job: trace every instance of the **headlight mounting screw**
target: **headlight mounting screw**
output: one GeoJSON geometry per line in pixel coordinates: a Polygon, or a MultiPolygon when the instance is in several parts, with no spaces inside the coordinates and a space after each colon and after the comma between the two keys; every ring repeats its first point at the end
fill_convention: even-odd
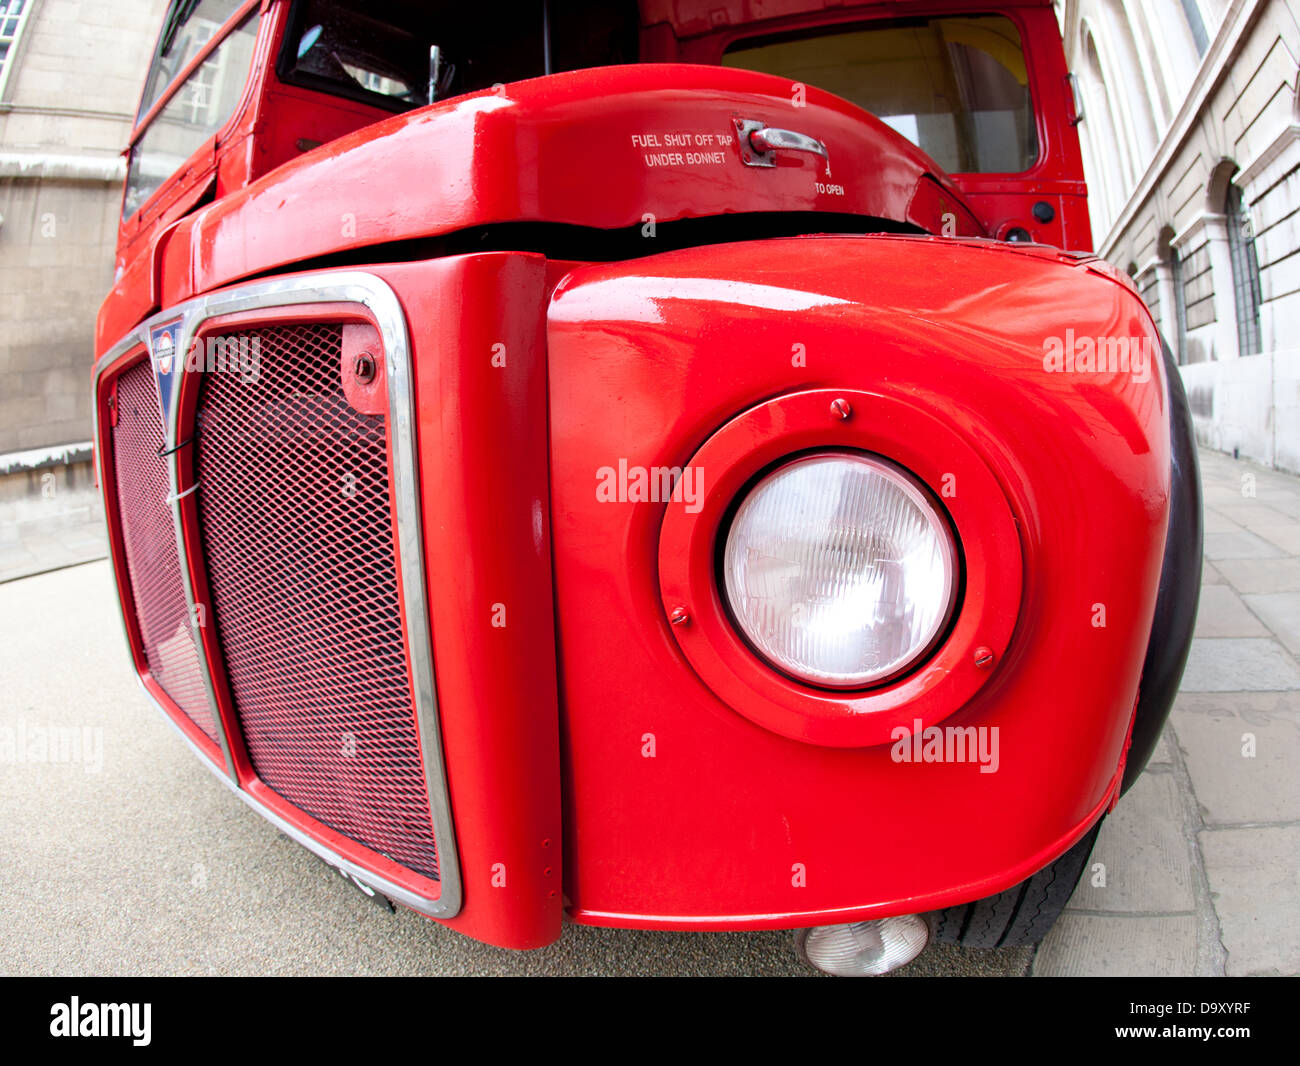
{"type": "Polygon", "coordinates": [[[982,669],[986,669],[992,665],[995,657],[993,651],[989,648],[985,646],[981,646],[976,649],[974,656],[974,662],[977,667],[982,669]]]}
{"type": "Polygon", "coordinates": [[[669,618],[672,625],[681,627],[687,625],[691,619],[686,607],[678,606],[671,611],[669,618]]]}
{"type": "Polygon", "coordinates": [[[852,408],[849,402],[842,398],[837,398],[831,402],[830,408],[832,417],[842,421],[847,421],[852,415],[852,408]]]}

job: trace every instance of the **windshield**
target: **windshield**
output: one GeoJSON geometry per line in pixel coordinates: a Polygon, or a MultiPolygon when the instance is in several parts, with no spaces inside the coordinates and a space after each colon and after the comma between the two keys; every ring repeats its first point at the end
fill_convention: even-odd
{"type": "Polygon", "coordinates": [[[634,3],[603,0],[571,0],[546,6],[542,0],[513,4],[498,18],[489,18],[475,5],[439,3],[417,5],[376,0],[296,0],[277,68],[281,80],[397,111],[506,83],[547,74],[544,28],[549,25],[553,72],[634,60],[636,55],[637,10],[634,3]]]}
{"type": "MultiPolygon", "coordinates": [[[[635,0],[520,0],[499,17],[486,17],[482,8],[447,1],[416,4],[387,0],[293,0],[275,67],[279,80],[391,111],[404,111],[438,100],[550,73],[638,61],[639,19],[635,0]]],[[[712,61],[770,74],[831,92],[869,111],[926,152],[948,173],[1020,173],[1032,168],[1040,153],[1021,37],[1012,19],[993,15],[899,19],[756,36],[735,41],[712,61]]],[[[254,9],[179,86],[175,80],[241,7],[241,0],[172,0],[147,81],[140,114],[168,99],[131,150],[124,210],[128,218],[233,115],[250,71],[259,17],[254,9]]]]}
{"type": "Polygon", "coordinates": [[[204,63],[179,85],[131,149],[122,217],[129,217],[230,118],[243,92],[252,61],[259,22],[258,14],[255,10],[213,50],[204,63]]]}
{"type": "Polygon", "coordinates": [[[147,113],[174,79],[237,11],[244,0],[179,0],[170,7],[146,81],[145,89],[137,115],[137,121],[147,113]]]}
{"type": "Polygon", "coordinates": [[[983,172],[1018,173],[1029,169],[1037,159],[1038,145],[1021,40],[1014,23],[1001,15],[953,18],[912,19],[869,27],[739,42],[726,50],[723,65],[770,73],[833,93],[867,110],[928,154],[949,173],[983,172]]]}

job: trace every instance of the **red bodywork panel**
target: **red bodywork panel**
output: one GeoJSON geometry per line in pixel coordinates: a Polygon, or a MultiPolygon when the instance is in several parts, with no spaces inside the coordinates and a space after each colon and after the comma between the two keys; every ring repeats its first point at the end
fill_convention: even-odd
{"type": "Polygon", "coordinates": [[[464,881],[465,909],[448,924],[478,938],[513,947],[539,947],[559,936],[563,900],[557,691],[549,511],[546,407],[545,334],[546,262],[539,256],[497,254],[463,257],[382,271],[403,302],[412,333],[430,617],[449,783],[464,881]],[[504,345],[505,365],[493,365],[496,345],[504,345]]]}
{"type": "MultiPolygon", "coordinates": [[[[373,106],[281,83],[274,73],[275,55],[288,18],[288,2],[262,0],[263,17],[247,91],[227,124],[120,229],[115,288],[101,311],[96,350],[102,350],[150,312],[197,292],[315,258],[502,222],[535,221],[613,228],[744,211],[855,213],[901,221],[947,236],[987,234],[1000,237],[1016,226],[1040,241],[1080,252],[1091,248],[1081,159],[1059,33],[1051,6],[1038,0],[995,5],[1021,32],[1035,106],[1039,159],[1027,173],[946,175],[926,156],[860,108],[810,86],[805,107],[795,105],[789,81],[716,66],[727,46],[741,39],[864,20],[991,10],[962,0],[880,3],[850,7],[799,0],[751,11],[750,5],[652,1],[642,4],[641,64],[574,72],[454,98],[395,118],[373,106]],[[691,133],[693,143],[652,149],[651,154],[725,151],[733,117],[755,117],[824,139],[832,157],[830,178],[809,159],[783,159],[775,171],[705,163],[647,167],[634,135],[691,133]],[[1054,210],[1052,221],[1038,222],[1031,209],[1042,201],[1054,210]],[[690,64],[694,70],[668,70],[653,63],[690,64]],[[272,172],[275,179],[245,188],[272,172]]],[[[205,50],[177,78],[203,64],[205,50]]],[[[162,103],[137,123],[136,137],[162,103]]],[[[259,5],[250,0],[231,24],[259,5]]]]}
{"type": "MultiPolygon", "coordinates": [[[[797,239],[671,253],[639,262],[577,269],[560,285],[549,314],[553,522],[566,747],[567,888],[579,921],[709,928],[783,926],[924,910],[995,893],[1023,879],[1074,843],[1110,801],[1131,715],[1158,583],[1170,481],[1165,384],[1158,358],[1143,383],[1129,374],[1044,373],[1044,338],[1058,335],[1143,337],[1160,349],[1146,308],[1108,272],[1039,251],[934,239],[863,237],[797,239]],[[846,750],[786,739],[738,714],[691,668],[664,609],[690,590],[664,587],[660,539],[666,506],[599,503],[593,488],[601,465],[684,466],[738,415],[774,396],[821,388],[861,390],[887,400],[861,434],[892,459],[919,461],[924,481],[940,484],[950,453],[922,439],[900,457],[889,404],[905,403],[950,429],[991,471],[999,497],[970,500],[973,524],[991,526],[1008,510],[1019,533],[1024,568],[1013,637],[986,684],[966,704],[949,704],[950,725],[999,727],[1000,768],[984,775],[974,764],[895,764],[889,743],[846,750]],[[807,352],[807,369],[792,373],[790,353],[797,343],[807,352]],[[806,888],[791,885],[796,862],[807,870],[806,888]],[[656,757],[642,757],[645,734],[654,734],[656,757]],[[1097,603],[1106,607],[1105,627],[1095,626],[1097,603]]],[[[960,670],[986,638],[982,629],[964,637],[960,670]]],[[[959,475],[955,493],[989,491],[959,475]]],[[[826,703],[847,719],[854,710],[828,693],[826,703]]],[[[828,412],[823,447],[840,443],[828,412]]],[[[918,676],[946,670],[940,654],[918,676]]],[[[711,606],[686,600],[694,616],[711,606]]]]}
{"type": "MultiPolygon", "coordinates": [[[[464,905],[446,924],[503,947],[537,947],[559,936],[562,913],[587,924],[704,928],[797,926],[928,910],[985,896],[1016,884],[1065,851],[1115,799],[1159,582],[1170,491],[1168,392],[1158,357],[1145,374],[1045,371],[1044,350],[1052,337],[1127,337],[1160,348],[1151,319],[1129,284],[1094,259],[990,240],[1014,225],[1069,250],[1091,245],[1056,18],[1047,3],[998,3],[1025,43],[1041,156],[1026,175],[948,175],[871,115],[810,85],[797,106],[785,79],[715,66],[735,39],[867,18],[988,10],[969,3],[881,3],[849,8],[803,0],[645,0],[639,64],[562,73],[455,98],[400,115],[279,83],[273,68],[289,5],[266,0],[249,88],[229,123],[121,229],[117,283],[100,312],[96,348],[102,354],[152,313],[259,279],[359,265],[395,292],[409,337],[423,558],[438,706],[464,905]],[[964,556],[961,598],[953,626],[921,669],[864,695],[811,690],[771,671],[736,636],[716,593],[716,536],[735,494],[773,460],[814,447],[875,451],[907,468],[944,499],[964,556]],[[840,230],[850,215],[875,234],[714,243],[654,255],[656,228],[694,221],[799,214],[808,233],[840,230]],[[918,722],[997,730],[999,769],[891,759],[892,731],[918,722]],[[707,480],[703,506],[599,502],[597,471],[624,463],[645,468],[699,466],[707,480]],[[742,163],[736,119],[793,129],[824,142],[830,158],[790,154],[768,169],[742,163]],[[572,232],[623,234],[617,262],[593,262],[565,244],[572,232]],[[516,248],[465,254],[485,231],[516,248]],[[852,401],[852,419],[831,419],[828,396],[852,401]],[[1053,207],[1053,221],[1033,221],[1039,200],[1053,207]],[[689,611],[688,627],[668,624],[677,606],[689,611]]],[[[351,861],[359,852],[282,801],[254,775],[227,690],[214,696],[233,743],[228,774],[261,803],[351,861]]],[[[345,353],[376,335],[373,315],[361,305],[278,309],[271,319],[346,321],[345,353]]],[[[105,487],[115,559],[123,555],[111,469],[105,487]]],[[[127,632],[150,694],[167,699],[148,674],[128,609],[127,632]]],[[[203,557],[183,560],[204,603],[203,557]]],[[[383,410],[383,395],[352,391],[353,406],[383,410]]],[[[205,657],[219,664],[217,637],[205,632],[205,657]]]]}
{"type": "Polygon", "coordinates": [[[806,108],[792,109],[787,81],[753,72],[691,66],[635,65],[558,75],[467,96],[394,118],[332,142],[180,223],[161,258],[162,297],[167,303],[297,262],[403,240],[438,237],[480,226],[520,222],[540,222],[612,230],[736,212],[804,211],[859,215],[901,222],[935,233],[951,211],[957,236],[984,232],[952,189],[930,174],[929,160],[872,117],[828,94],[809,89],[806,108]],[[785,158],[772,170],[741,165],[733,123],[735,116],[791,124],[828,145],[832,177],[816,158],[785,158]],[[665,129],[690,138],[691,145],[666,144],[665,129]],[[650,134],[661,147],[637,143],[650,134]]]}

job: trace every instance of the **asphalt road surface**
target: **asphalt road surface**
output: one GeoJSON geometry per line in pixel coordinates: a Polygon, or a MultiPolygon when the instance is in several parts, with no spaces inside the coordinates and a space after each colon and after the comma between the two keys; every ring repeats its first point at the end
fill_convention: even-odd
{"type": "MultiPolygon", "coordinates": [[[[88,739],[79,762],[30,762],[0,753],[0,973],[8,975],[813,975],[795,956],[786,932],[696,934],[596,929],[568,925],[559,942],[537,952],[511,952],[477,943],[410,912],[385,913],[241,802],[204,768],[142,693],[132,675],[111,590],[108,563],[99,561],[0,585],[0,729],[76,728],[88,739]]],[[[1029,968],[1031,948],[967,951],[935,945],[899,975],[1021,975],[1029,968]]]]}

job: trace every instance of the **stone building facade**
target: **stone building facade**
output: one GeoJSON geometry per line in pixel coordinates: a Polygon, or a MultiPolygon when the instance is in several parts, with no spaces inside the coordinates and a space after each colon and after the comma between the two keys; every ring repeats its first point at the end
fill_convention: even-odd
{"type": "MultiPolygon", "coordinates": [[[[1090,187],[1095,247],[1135,277],[1180,361],[1203,444],[1300,472],[1300,266],[1300,109],[1297,104],[1300,0],[1057,0],[1067,57],[1076,74],[1083,115],[1079,128],[1090,187]]],[[[111,281],[113,241],[121,202],[122,158],[165,0],[0,0],[0,359],[0,473],[8,456],[89,439],[88,371],[95,312],[111,281]]]]}
{"type": "Polygon", "coordinates": [[[123,157],[166,0],[121,0],[99,3],[76,0],[0,0],[0,305],[0,474],[15,464],[5,462],[12,455],[90,440],[89,379],[96,311],[112,282],[116,229],[122,201],[123,157]]]}
{"type": "Polygon", "coordinates": [[[1095,247],[1100,254],[1135,278],[1179,362],[1202,444],[1287,470],[1300,472],[1300,108],[1297,97],[1300,49],[1300,0],[1060,0],[1057,5],[1070,69],[1074,71],[1083,118],[1079,125],[1089,189],[1095,247]]]}

